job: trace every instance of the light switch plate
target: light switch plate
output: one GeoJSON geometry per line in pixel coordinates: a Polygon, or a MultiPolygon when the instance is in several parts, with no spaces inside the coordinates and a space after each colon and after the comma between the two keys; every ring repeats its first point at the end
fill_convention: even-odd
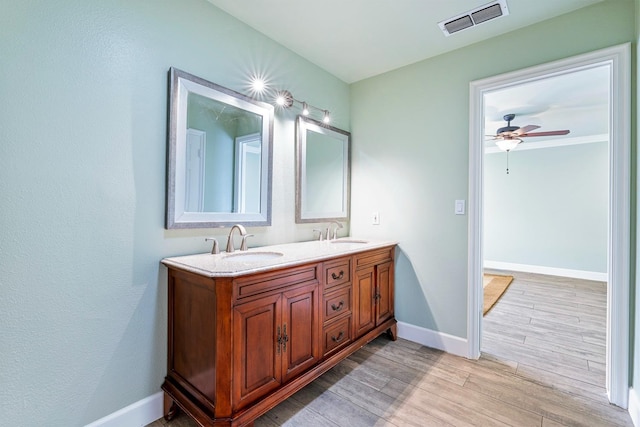
{"type": "Polygon", "coordinates": [[[465,200],[456,200],[455,203],[455,214],[458,215],[464,215],[465,213],[465,200]]]}
{"type": "Polygon", "coordinates": [[[380,223],[380,217],[379,212],[373,212],[371,217],[372,219],[372,224],[375,225],[379,225],[380,223]]]}

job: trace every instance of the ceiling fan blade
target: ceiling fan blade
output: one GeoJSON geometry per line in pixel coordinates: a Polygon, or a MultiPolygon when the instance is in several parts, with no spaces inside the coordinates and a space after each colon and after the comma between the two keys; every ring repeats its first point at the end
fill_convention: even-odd
{"type": "Polygon", "coordinates": [[[528,125],[519,129],[514,132],[513,133],[517,135],[522,135],[527,133],[533,130],[540,128],[540,126],[534,125],[528,125]]]}
{"type": "Polygon", "coordinates": [[[521,137],[534,137],[549,136],[566,135],[570,133],[570,131],[568,130],[558,130],[558,131],[536,132],[532,133],[528,133],[519,135],[521,137]]]}

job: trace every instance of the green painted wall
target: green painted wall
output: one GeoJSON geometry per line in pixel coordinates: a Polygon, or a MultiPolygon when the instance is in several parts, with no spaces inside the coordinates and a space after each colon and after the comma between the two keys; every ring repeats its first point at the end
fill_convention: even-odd
{"type": "Polygon", "coordinates": [[[484,158],[484,260],[599,273],[607,273],[608,199],[608,142],[599,142],[560,147],[526,150],[517,148],[509,154],[509,175],[506,174],[507,155],[503,152],[487,154],[484,158]]]}
{"type": "Polygon", "coordinates": [[[393,239],[400,243],[396,274],[397,285],[396,312],[400,321],[463,338],[467,336],[467,274],[468,216],[454,216],[454,199],[468,199],[469,82],[476,80],[635,40],[635,12],[633,0],[609,0],[538,24],[353,84],[351,88],[353,151],[352,197],[352,234],[393,239]],[[370,216],[373,211],[380,211],[381,225],[371,225],[370,216]]]}
{"type": "MultiPolygon", "coordinates": [[[[204,236],[226,237],[229,230],[164,230],[168,69],[172,66],[245,94],[250,75],[258,72],[301,99],[331,111],[335,126],[349,129],[349,86],[225,14],[204,0],[62,0],[57,2],[5,0],[0,15],[0,334],[0,404],[3,426],[82,426],[159,391],[166,370],[166,271],[158,265],[162,257],[209,251],[204,236]]],[[[277,112],[274,129],[273,226],[254,229],[251,246],[311,239],[314,224],[295,226],[294,143],[294,113],[277,112]]]]}

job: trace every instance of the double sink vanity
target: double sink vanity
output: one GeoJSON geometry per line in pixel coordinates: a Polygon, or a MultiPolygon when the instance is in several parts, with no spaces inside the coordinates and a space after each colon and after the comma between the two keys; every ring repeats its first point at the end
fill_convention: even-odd
{"type": "MultiPolygon", "coordinates": [[[[330,222],[329,228],[317,230],[319,240],[248,249],[246,228],[271,226],[271,199],[274,107],[172,67],[169,72],[169,108],[166,229],[182,229],[231,227],[225,253],[213,239],[212,253],[167,258],[161,261],[168,269],[168,337],[167,374],[161,388],[165,391],[165,419],[172,419],[180,409],[203,426],[253,426],[254,420],[315,379],[383,332],[396,339],[396,321],[394,317],[394,242],[336,238],[341,221],[349,221],[350,185],[350,133],[303,115],[296,118],[296,224],[330,222]],[[232,243],[236,230],[241,239],[239,252],[232,243]]],[[[292,98],[285,108],[294,106],[292,98]]]]}
{"type": "Polygon", "coordinates": [[[166,394],[165,418],[170,419],[181,409],[203,426],[252,426],[254,420],[315,379],[373,339],[386,332],[392,339],[396,339],[396,321],[394,317],[394,259],[395,243],[344,238],[334,240],[314,241],[276,245],[231,253],[203,254],[166,258],[161,262],[168,268],[168,372],[162,387],[166,394]]]}

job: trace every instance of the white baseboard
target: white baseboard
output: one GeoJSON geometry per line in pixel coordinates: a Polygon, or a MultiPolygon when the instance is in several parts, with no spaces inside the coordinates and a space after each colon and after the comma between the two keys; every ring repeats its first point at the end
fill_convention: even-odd
{"type": "Polygon", "coordinates": [[[629,390],[628,407],[628,411],[631,417],[634,426],[639,427],[640,425],[640,395],[636,392],[634,388],[630,388],[629,390]]]}
{"type": "Polygon", "coordinates": [[[424,345],[433,348],[437,349],[459,356],[468,358],[468,343],[466,339],[439,332],[402,322],[398,322],[398,337],[424,345]]]}
{"type": "Polygon", "coordinates": [[[163,392],[159,392],[151,396],[145,398],[85,426],[86,427],[143,427],[155,421],[163,416],[163,392]]]}
{"type": "Polygon", "coordinates": [[[608,277],[607,273],[595,272],[579,270],[575,270],[551,267],[522,264],[511,263],[496,261],[485,260],[483,264],[485,268],[514,271],[533,273],[565,277],[606,282],[608,281],[608,277]]]}

